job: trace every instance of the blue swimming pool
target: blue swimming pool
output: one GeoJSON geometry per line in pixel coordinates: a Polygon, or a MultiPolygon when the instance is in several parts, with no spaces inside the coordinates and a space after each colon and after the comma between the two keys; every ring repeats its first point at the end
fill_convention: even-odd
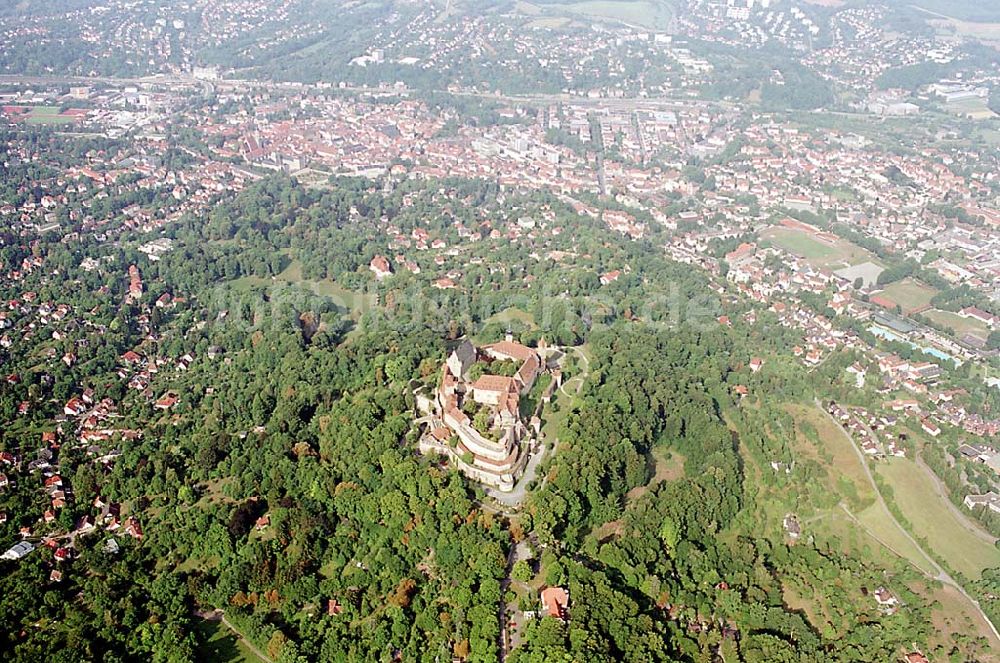
{"type": "Polygon", "coordinates": [[[912,342],[894,331],[878,325],[872,325],[868,327],[868,331],[875,335],[887,340],[905,343],[914,348],[944,361],[952,361],[957,365],[961,363],[959,360],[936,348],[923,346],[912,342]]]}

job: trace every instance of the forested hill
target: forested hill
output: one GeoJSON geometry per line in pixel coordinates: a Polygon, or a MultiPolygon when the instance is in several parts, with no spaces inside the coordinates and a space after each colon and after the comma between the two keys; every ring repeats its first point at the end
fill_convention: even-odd
{"type": "MultiPolygon", "coordinates": [[[[25,467],[2,495],[4,541],[18,540],[23,526],[61,546],[71,539],[75,559],[58,563],[48,545],[16,562],[0,562],[0,651],[5,661],[206,661],[205,613],[216,610],[274,661],[496,661],[501,653],[500,599],[537,611],[540,586],[565,586],[571,599],[568,621],[543,616],[531,621],[507,660],[517,663],[628,661],[889,661],[934,637],[930,601],[910,589],[923,577],[911,567],[854,554],[824,535],[792,543],[757,508],[764,481],[755,455],[779,455],[788,440],[745,414],[733,396],[734,385],[750,382],[745,362],[784,343],[783,332],[767,315],[757,330],[717,323],[722,304],[706,275],[662,257],[663,229],[651,224],[644,240],[631,240],[553,196],[501,193],[493,183],[407,182],[392,190],[367,180],[332,180],[316,190],[274,175],[232,198],[221,197],[208,219],[191,218],[166,230],[174,248],[154,262],[136,248],[160,235],[124,232],[116,251],[83,238],[75,246],[38,242],[49,268],[29,275],[38,299],[68,306],[57,336],[37,334],[18,316],[4,370],[19,377],[0,386],[5,421],[0,444],[25,467]],[[540,423],[558,446],[544,462],[521,509],[505,508],[440,459],[417,454],[413,387],[433,383],[446,354],[462,336],[493,342],[509,331],[525,344],[554,343],[583,358],[565,362],[564,384],[540,423]],[[59,441],[45,462],[56,466],[71,499],[52,521],[42,518],[51,498],[27,467],[50,434],[59,441]],[[67,399],[84,396],[113,408],[109,435],[84,442],[67,399]],[[83,526],[108,504],[117,504],[133,535],[83,526]],[[906,606],[892,613],[879,609],[868,593],[889,586],[906,606]],[[395,275],[377,283],[368,265],[375,255],[391,256],[395,275]],[[508,570],[510,549],[520,542],[538,554],[508,570]],[[419,250],[404,243],[425,235],[450,251],[419,250]],[[136,265],[146,291],[130,295],[130,265],[136,265]],[[756,432],[749,446],[734,431],[756,432]],[[506,581],[515,572],[520,597],[506,581]]],[[[811,402],[812,388],[799,370],[767,375],[777,393],[811,402]]],[[[726,308],[737,321],[745,305],[730,300],[726,308]]],[[[4,260],[20,263],[27,256],[5,249],[4,260]]],[[[983,651],[971,635],[961,651],[983,651]]]]}
{"type": "Polygon", "coordinates": [[[732,334],[721,331],[666,330],[629,324],[595,334],[593,342],[599,368],[566,422],[564,441],[545,488],[532,497],[531,522],[539,536],[559,552],[545,552],[546,582],[569,584],[575,607],[569,627],[544,620],[533,626],[527,648],[516,653],[515,661],[711,660],[714,654],[757,662],[893,660],[894,653],[910,646],[925,628],[917,625],[928,616],[928,606],[913,596],[909,614],[884,616],[870,606],[838,604],[838,598],[860,586],[883,583],[884,571],[876,565],[848,557],[827,544],[787,546],[741,518],[753,493],[747,491],[739,442],[719,413],[734,412],[726,381],[732,370],[726,358],[740,349],[732,334]],[[832,622],[822,631],[785,603],[785,588],[800,581],[805,568],[812,591],[841,611],[848,626],[837,638],[832,622]],[[650,470],[646,462],[652,449],[667,450],[684,459],[682,475],[642,492],[650,470]],[[831,586],[819,581],[839,577],[831,586]]]}

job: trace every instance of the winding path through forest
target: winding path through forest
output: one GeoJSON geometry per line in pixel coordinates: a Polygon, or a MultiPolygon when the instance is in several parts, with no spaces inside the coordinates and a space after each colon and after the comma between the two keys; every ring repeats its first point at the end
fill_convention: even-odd
{"type": "Polygon", "coordinates": [[[234,626],[227,620],[223,610],[219,609],[209,611],[195,611],[195,616],[208,621],[219,621],[231,631],[253,654],[266,663],[275,663],[267,655],[256,647],[254,643],[247,638],[234,626]]]}
{"type": "Polygon", "coordinates": [[[579,393],[590,371],[590,362],[585,353],[575,346],[569,346],[564,350],[571,350],[580,358],[583,363],[583,369],[581,374],[568,379],[561,384],[560,388],[560,392],[567,396],[572,396],[579,393]],[[573,392],[568,391],[567,386],[572,382],[576,382],[576,386],[573,392]]]}

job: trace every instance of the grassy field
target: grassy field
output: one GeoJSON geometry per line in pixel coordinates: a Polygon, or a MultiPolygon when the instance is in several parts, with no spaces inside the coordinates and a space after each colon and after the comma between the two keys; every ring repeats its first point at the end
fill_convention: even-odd
{"type": "Polygon", "coordinates": [[[927,574],[936,575],[938,571],[937,565],[906,537],[905,533],[896,523],[889,512],[878,502],[858,513],[853,515],[872,538],[898,555],[907,560],[917,568],[927,574]]]}
{"type": "Polygon", "coordinates": [[[674,15],[673,3],[662,0],[586,0],[579,2],[538,2],[533,4],[553,12],[573,14],[590,18],[606,19],[652,29],[666,29],[674,15]]]}
{"type": "Polygon", "coordinates": [[[939,292],[935,289],[909,278],[891,284],[875,294],[899,305],[904,313],[907,314],[924,309],[929,306],[932,298],[939,292]]]}
{"type": "MultiPolygon", "coordinates": [[[[353,318],[358,319],[364,311],[369,310],[375,306],[375,296],[371,294],[350,290],[331,280],[309,280],[304,278],[302,274],[302,266],[297,260],[293,260],[276,278],[277,281],[296,284],[306,288],[316,294],[330,298],[335,304],[349,310],[353,318]]],[[[273,281],[267,278],[248,276],[231,281],[237,287],[257,287],[271,285],[273,281]]]]}
{"type": "Polygon", "coordinates": [[[979,133],[980,141],[978,142],[987,144],[991,146],[1000,147],[1000,130],[990,129],[985,129],[979,133]]]}
{"type": "Polygon", "coordinates": [[[673,481],[684,477],[684,458],[676,452],[672,452],[663,446],[656,446],[649,452],[648,460],[652,462],[654,473],[650,480],[644,485],[631,489],[626,496],[626,502],[631,503],[638,499],[652,488],[664,481],[673,481]]]}
{"type": "Polygon", "coordinates": [[[988,337],[990,331],[987,325],[981,321],[971,318],[965,318],[957,314],[947,311],[933,309],[923,313],[924,316],[936,323],[947,327],[960,336],[966,334],[973,334],[984,338],[988,337]]]}
{"type": "MultiPolygon", "coordinates": [[[[937,604],[932,610],[931,617],[935,629],[929,636],[930,647],[938,646],[949,650],[958,638],[966,637],[972,634],[986,638],[994,648],[1000,648],[1000,642],[996,638],[981,614],[973,609],[966,598],[959,593],[954,587],[946,585],[933,587],[929,583],[910,588],[916,592],[929,598],[937,604]]],[[[985,655],[977,660],[996,660],[985,655]]]]}
{"type": "Polygon", "coordinates": [[[535,4],[521,0],[517,0],[514,4],[514,10],[526,16],[536,16],[542,13],[542,9],[535,4]]]}
{"type": "Polygon", "coordinates": [[[790,253],[800,256],[815,267],[827,267],[853,265],[867,261],[877,262],[876,258],[866,250],[845,240],[838,240],[833,243],[824,242],[814,238],[805,232],[788,228],[778,227],[773,227],[762,233],[761,238],[790,253]]]}
{"type": "Polygon", "coordinates": [[[978,120],[992,119],[998,116],[988,107],[985,99],[976,98],[959,101],[945,105],[945,111],[978,120]]]}
{"type": "Polygon", "coordinates": [[[78,118],[71,115],[61,115],[59,106],[33,106],[27,107],[13,106],[11,107],[4,107],[5,114],[10,118],[14,120],[21,120],[29,124],[67,124],[76,122],[78,118]]]}
{"type": "Polygon", "coordinates": [[[198,660],[204,663],[263,663],[262,659],[257,656],[227,627],[220,621],[203,620],[198,622],[196,628],[205,644],[200,647],[198,660]]]}
{"type": "Polygon", "coordinates": [[[573,20],[567,17],[544,17],[528,22],[525,26],[526,28],[541,29],[551,29],[562,28],[567,26],[573,24],[573,20]]]}
{"type": "Polygon", "coordinates": [[[837,425],[818,408],[799,404],[787,404],[785,408],[802,428],[812,427],[816,432],[819,442],[818,446],[800,431],[793,444],[793,449],[799,458],[811,457],[822,461],[827,471],[825,489],[842,497],[846,507],[822,513],[813,527],[839,538],[851,549],[872,552],[877,549],[902,557],[924,572],[937,573],[935,565],[913,545],[893,520],[890,513],[876,500],[875,488],[870,481],[851,441],[837,425]]]}
{"type": "MultiPolygon", "coordinates": [[[[850,440],[836,424],[819,409],[808,405],[788,403],[784,407],[796,420],[797,433],[791,443],[797,460],[820,459],[828,476],[817,478],[823,490],[833,491],[844,500],[840,506],[817,510],[800,519],[805,533],[813,535],[847,554],[862,557],[890,569],[900,570],[902,565],[907,564],[930,576],[936,576],[940,570],[936,563],[911,542],[886,508],[875,499],[875,490],[850,440]],[[851,510],[845,495],[856,490],[862,499],[870,500],[865,508],[851,510]],[[854,488],[845,490],[850,483],[854,488]]],[[[911,588],[932,603],[932,618],[936,630],[928,643],[933,647],[951,648],[958,637],[984,637],[995,647],[1000,645],[981,616],[967,600],[953,588],[927,580],[914,582],[911,588]]],[[[759,483],[761,472],[768,470],[748,462],[746,469],[747,481],[759,489],[758,500],[772,522],[788,510],[789,506],[780,491],[759,483]]],[[[819,627],[826,622],[825,607],[785,585],[783,597],[787,605],[802,610],[811,623],[819,627]]],[[[924,486],[924,492],[933,496],[930,487],[924,486]]],[[[934,518],[941,519],[946,516],[937,513],[934,518]]]]}
{"type": "Polygon", "coordinates": [[[965,21],[952,18],[941,18],[936,17],[928,19],[928,23],[936,29],[940,34],[955,35],[980,40],[985,44],[995,47],[1000,44],[1000,22],[983,22],[965,21]]]}
{"type": "Polygon", "coordinates": [[[978,22],[1000,22],[1000,6],[988,1],[980,0],[892,0],[892,4],[901,5],[907,5],[924,12],[955,19],[978,22]]]}
{"type": "Polygon", "coordinates": [[[295,259],[277,278],[290,283],[303,284],[310,288],[316,294],[332,298],[337,303],[357,313],[370,308],[374,306],[375,300],[373,295],[348,290],[332,280],[313,281],[304,279],[301,264],[295,259]]]}
{"type": "Polygon", "coordinates": [[[798,455],[815,459],[824,464],[827,470],[827,486],[828,490],[843,494],[857,505],[870,504],[875,498],[874,488],[868,479],[864,468],[853,447],[851,442],[834,422],[816,407],[790,403],[784,407],[795,419],[799,429],[793,444],[793,450],[798,455]],[[818,445],[802,433],[802,428],[811,428],[815,430],[818,438],[818,445]]]}
{"type": "Polygon", "coordinates": [[[808,524],[809,528],[827,536],[834,537],[841,542],[841,549],[845,554],[859,556],[891,569],[901,564],[910,566],[924,573],[935,574],[937,570],[932,561],[922,554],[906,540],[901,530],[894,525],[887,512],[879,512],[877,505],[862,511],[860,515],[851,513],[843,509],[828,512],[814,522],[808,524]]]}
{"type": "Polygon", "coordinates": [[[940,495],[933,489],[931,477],[913,461],[906,459],[892,459],[878,467],[878,474],[886,480],[893,489],[894,500],[911,525],[915,536],[925,538],[933,551],[946,560],[951,567],[973,579],[979,579],[983,569],[1000,566],[1000,551],[970,531],[971,523],[961,521],[940,495]]]}
{"type": "Polygon", "coordinates": [[[228,477],[223,479],[214,479],[206,481],[200,488],[203,491],[199,500],[195,505],[198,509],[208,509],[212,504],[234,504],[236,500],[227,496],[224,491],[226,485],[234,483],[235,479],[228,477]]]}
{"type": "Polygon", "coordinates": [[[534,330],[537,326],[532,315],[527,312],[515,307],[511,307],[494,314],[485,320],[483,324],[498,323],[502,324],[516,321],[523,323],[534,330]]]}
{"type": "Polygon", "coordinates": [[[810,624],[822,624],[827,623],[829,619],[823,606],[817,601],[802,595],[795,587],[783,583],[782,588],[782,598],[785,605],[795,611],[799,611],[803,613],[810,624]]]}

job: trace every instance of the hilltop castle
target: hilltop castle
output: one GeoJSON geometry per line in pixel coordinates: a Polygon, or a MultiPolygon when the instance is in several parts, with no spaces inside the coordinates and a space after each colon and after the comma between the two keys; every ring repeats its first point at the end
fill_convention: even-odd
{"type": "Polygon", "coordinates": [[[530,390],[543,370],[542,358],[535,350],[516,342],[508,335],[506,340],[478,348],[466,339],[450,355],[441,370],[441,376],[433,398],[418,399],[420,406],[430,417],[429,431],[420,438],[421,453],[436,452],[447,456],[451,462],[470,478],[505,491],[511,491],[524,469],[527,456],[526,450],[534,432],[524,421],[526,416],[520,412],[521,400],[530,390]]]}

